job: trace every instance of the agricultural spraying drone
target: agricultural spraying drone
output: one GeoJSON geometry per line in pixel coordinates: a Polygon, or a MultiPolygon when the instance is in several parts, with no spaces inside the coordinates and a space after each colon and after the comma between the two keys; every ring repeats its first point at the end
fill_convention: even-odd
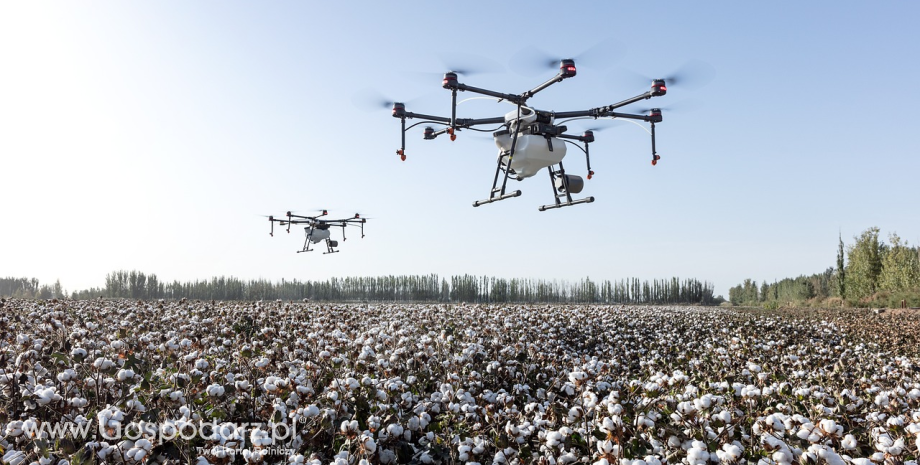
{"type": "Polygon", "coordinates": [[[356,213],[353,217],[342,219],[321,219],[329,214],[327,210],[321,210],[321,214],[313,216],[294,215],[291,211],[287,211],[284,219],[277,219],[272,216],[268,216],[271,226],[270,236],[273,236],[274,223],[278,222],[280,226],[287,226],[286,231],[290,233],[290,225],[305,225],[305,241],[302,249],[297,253],[313,251],[310,246],[325,240],[327,250],[322,254],[329,254],[339,252],[335,249],[338,245],[338,241],[331,239],[330,227],[342,227],[343,241],[346,240],[345,233],[346,226],[358,226],[361,230],[361,237],[364,238],[364,225],[367,219],[356,213]]]}
{"type": "Polygon", "coordinates": [[[527,101],[536,94],[554,84],[576,76],[575,59],[564,59],[559,62],[559,71],[555,76],[537,87],[520,94],[510,94],[469,86],[458,81],[458,70],[443,74],[442,87],[451,91],[451,112],[449,117],[429,115],[407,111],[404,103],[396,102],[392,103],[392,116],[401,120],[402,129],[402,145],[396,153],[405,161],[405,135],[408,130],[422,124],[433,124],[446,126],[438,130],[429,125],[424,128],[423,138],[430,141],[446,133],[453,142],[461,130],[470,129],[482,125],[499,125],[492,135],[498,150],[497,165],[489,198],[473,202],[474,207],[522,195],[520,190],[506,191],[508,179],[523,180],[547,167],[556,203],[539,207],[540,211],[595,201],[593,196],[575,200],[571,195],[580,193],[585,185],[581,176],[566,174],[562,161],[566,154],[566,144],[571,144],[584,152],[587,165],[587,180],[593,178],[588,147],[594,140],[594,132],[590,129],[579,135],[566,134],[565,120],[579,119],[618,118],[644,121],[650,123],[652,165],[656,165],[660,158],[655,147],[655,124],[662,121],[661,108],[651,108],[644,114],[618,113],[616,109],[642,100],[665,95],[667,91],[666,79],[653,79],[649,91],[617,103],[586,110],[559,112],[540,110],[527,105],[527,101]],[[503,116],[477,119],[457,117],[457,93],[465,91],[480,94],[513,104],[517,108],[503,116]],[[419,119],[424,120],[406,127],[406,119],[419,119]]]}

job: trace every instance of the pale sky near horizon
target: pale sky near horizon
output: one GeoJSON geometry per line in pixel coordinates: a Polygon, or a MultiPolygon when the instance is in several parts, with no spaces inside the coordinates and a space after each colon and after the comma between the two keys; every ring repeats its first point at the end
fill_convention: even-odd
{"type": "MultiPolygon", "coordinates": [[[[171,282],[226,276],[275,280],[436,273],[553,279],[692,278],[713,282],[718,295],[747,278],[772,281],[834,267],[838,234],[847,242],[871,225],[918,244],[919,94],[913,81],[920,73],[920,4],[910,1],[718,2],[451,2],[117,2],[9,1],[0,4],[0,276],[33,277],[74,290],[103,285],[107,272],[136,269],[171,282]],[[497,153],[491,140],[466,131],[455,140],[422,141],[421,127],[407,133],[407,162],[398,161],[399,123],[386,109],[367,110],[369,94],[409,101],[410,112],[447,115],[450,93],[440,87],[440,72],[481,60],[507,69],[460,78],[468,85],[512,93],[524,92],[551,77],[553,72],[527,76],[508,66],[529,45],[563,59],[613,39],[608,59],[578,64],[578,75],[535,96],[528,103],[543,110],[570,111],[611,104],[646,91],[649,83],[634,76],[664,77],[691,60],[708,63],[716,73],[706,87],[671,86],[667,96],[622,109],[675,105],[657,128],[660,163],[652,168],[648,134],[636,125],[594,121],[569,127],[609,126],[590,147],[595,174],[580,196],[595,196],[595,203],[540,213],[536,207],[553,201],[546,172],[513,185],[523,196],[474,209],[471,202],[488,197],[497,153]],[[360,212],[369,218],[364,239],[352,228],[337,255],[295,254],[303,242],[303,230],[271,237],[265,216],[323,208],[338,218],[360,212]]],[[[480,100],[461,104],[463,115],[498,116],[510,111],[510,105],[480,100]]],[[[569,173],[584,175],[584,156],[571,147],[565,160],[569,173]]]]}

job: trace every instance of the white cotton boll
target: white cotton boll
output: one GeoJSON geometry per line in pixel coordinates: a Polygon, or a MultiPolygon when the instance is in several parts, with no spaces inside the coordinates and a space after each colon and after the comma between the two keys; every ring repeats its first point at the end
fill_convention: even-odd
{"type": "Polygon", "coordinates": [[[724,444],[721,449],[716,451],[716,455],[719,461],[723,463],[732,463],[736,462],[741,458],[743,451],[740,447],[734,444],[724,444]]]}
{"type": "Polygon", "coordinates": [[[129,379],[133,379],[135,375],[134,371],[130,369],[122,369],[117,372],[116,377],[119,382],[123,382],[129,379]]]}
{"type": "Polygon", "coordinates": [[[705,445],[701,448],[695,446],[690,448],[687,452],[687,459],[690,465],[705,465],[710,458],[709,452],[705,449],[705,445]]]}
{"type": "Polygon", "coordinates": [[[248,391],[251,387],[250,383],[246,380],[240,380],[242,381],[237,381],[234,383],[237,390],[244,391],[248,391]]]}
{"type": "Polygon", "coordinates": [[[890,402],[889,396],[885,393],[881,393],[876,396],[874,400],[874,403],[879,406],[885,406],[889,404],[890,402]]]}
{"type": "Polygon", "coordinates": [[[250,433],[250,440],[254,446],[268,446],[272,444],[272,439],[269,435],[267,431],[256,429],[250,433]]]}
{"type": "Polygon", "coordinates": [[[372,437],[364,435],[362,438],[362,444],[365,450],[369,454],[373,454],[376,452],[377,446],[376,442],[372,437]]]}
{"type": "Polygon", "coordinates": [[[887,448],[887,453],[893,456],[900,456],[904,451],[904,445],[905,447],[904,440],[901,438],[895,440],[893,444],[887,448]]]}
{"type": "Polygon", "coordinates": [[[773,453],[771,457],[777,464],[791,464],[792,459],[792,455],[788,451],[784,450],[780,450],[773,453]]]}
{"type": "Polygon", "coordinates": [[[404,429],[401,425],[397,424],[391,424],[387,426],[386,430],[388,435],[391,436],[399,436],[403,434],[404,433],[404,429]]]}
{"type": "Polygon", "coordinates": [[[563,443],[564,439],[563,435],[557,431],[551,431],[547,432],[545,437],[546,445],[550,447],[556,447],[563,443]]]}
{"type": "Polygon", "coordinates": [[[848,433],[841,442],[842,447],[847,450],[852,450],[856,449],[858,445],[856,440],[854,436],[848,433]]]}
{"type": "Polygon", "coordinates": [[[14,450],[10,450],[5,453],[2,458],[2,462],[7,465],[22,465],[26,461],[26,457],[23,452],[14,450]]]}
{"type": "Polygon", "coordinates": [[[263,368],[267,366],[270,362],[269,358],[263,357],[261,358],[254,363],[255,367],[259,368],[263,368]]]}
{"type": "Polygon", "coordinates": [[[619,450],[620,446],[609,440],[602,440],[597,443],[597,448],[600,454],[607,455],[618,455],[619,450]]]}
{"type": "Polygon", "coordinates": [[[573,463],[577,461],[577,457],[571,452],[567,452],[559,457],[558,459],[558,463],[562,464],[566,464],[573,463]]]}
{"type": "Polygon", "coordinates": [[[40,405],[47,405],[53,402],[59,402],[63,398],[56,393],[56,388],[52,387],[51,388],[41,389],[37,390],[34,394],[38,398],[34,401],[40,405]]]}
{"type": "Polygon", "coordinates": [[[675,449],[679,447],[681,447],[682,443],[679,437],[675,436],[670,436],[668,439],[667,443],[668,447],[675,449]]]}
{"type": "Polygon", "coordinates": [[[210,366],[208,361],[204,359],[197,359],[194,364],[195,368],[199,370],[206,370],[210,366]]]}
{"type": "Polygon", "coordinates": [[[72,369],[68,368],[57,375],[56,377],[59,381],[63,382],[67,382],[71,380],[76,378],[77,376],[76,372],[72,369]]]}
{"type": "Polygon", "coordinates": [[[357,420],[352,420],[350,421],[346,420],[341,423],[340,428],[341,433],[349,433],[349,432],[353,433],[358,431],[359,426],[357,420]]]}
{"type": "Polygon", "coordinates": [[[820,429],[824,432],[826,436],[831,437],[839,437],[843,432],[843,426],[836,423],[834,420],[824,419],[819,422],[820,429]]]}
{"type": "Polygon", "coordinates": [[[5,430],[5,436],[10,437],[17,437],[23,434],[23,421],[17,421],[13,421],[7,424],[5,430]]]}
{"type": "Polygon", "coordinates": [[[694,406],[697,410],[701,410],[708,409],[712,404],[712,395],[707,394],[693,401],[694,406]]]}
{"type": "Polygon", "coordinates": [[[207,386],[206,391],[208,396],[214,397],[218,397],[223,396],[225,392],[225,388],[218,384],[214,384],[207,386]]]}

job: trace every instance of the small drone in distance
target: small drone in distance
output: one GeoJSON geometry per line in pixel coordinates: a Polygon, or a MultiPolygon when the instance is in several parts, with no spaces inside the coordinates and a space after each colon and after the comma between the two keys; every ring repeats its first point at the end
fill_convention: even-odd
{"type": "Polygon", "coordinates": [[[310,246],[325,240],[327,250],[324,254],[340,252],[334,248],[339,246],[338,241],[331,239],[330,227],[342,227],[343,241],[346,240],[345,233],[346,226],[359,226],[361,230],[361,237],[364,238],[364,225],[367,220],[356,213],[353,217],[342,219],[320,219],[328,215],[328,210],[321,210],[321,214],[314,216],[308,216],[294,215],[291,211],[287,211],[283,220],[268,216],[271,226],[270,236],[273,236],[274,223],[278,222],[280,226],[287,226],[286,231],[290,233],[290,225],[305,225],[305,240],[303,248],[297,253],[313,251],[310,246]]]}
{"type": "Polygon", "coordinates": [[[644,114],[619,113],[614,110],[639,101],[665,95],[667,91],[666,79],[653,79],[649,91],[614,104],[584,110],[560,112],[540,110],[527,105],[527,101],[536,94],[554,84],[576,76],[575,59],[562,59],[556,76],[536,87],[520,94],[510,94],[469,86],[458,81],[458,72],[451,71],[444,74],[441,87],[451,91],[451,112],[449,117],[429,115],[407,111],[404,103],[396,102],[392,103],[392,116],[401,120],[402,129],[402,144],[397,154],[405,162],[405,135],[408,130],[422,124],[435,124],[446,126],[436,131],[431,125],[424,128],[423,138],[430,141],[446,133],[453,142],[461,130],[490,131],[473,127],[483,125],[499,125],[492,134],[498,149],[497,165],[489,198],[473,202],[474,207],[522,195],[520,190],[507,191],[507,179],[522,180],[533,176],[543,168],[547,167],[556,203],[539,207],[539,211],[593,202],[595,197],[573,199],[572,194],[579,194],[585,185],[581,176],[566,174],[562,161],[566,154],[567,143],[575,146],[585,154],[587,167],[587,179],[591,179],[595,173],[591,169],[588,145],[595,140],[593,130],[588,130],[580,135],[565,134],[568,128],[562,123],[576,119],[620,118],[650,122],[652,166],[660,159],[655,147],[655,124],[662,121],[661,108],[651,108],[644,114]],[[516,109],[498,117],[475,119],[457,117],[457,94],[464,91],[473,92],[515,105],[516,109]],[[419,119],[424,120],[406,127],[406,119],[419,119]]]}

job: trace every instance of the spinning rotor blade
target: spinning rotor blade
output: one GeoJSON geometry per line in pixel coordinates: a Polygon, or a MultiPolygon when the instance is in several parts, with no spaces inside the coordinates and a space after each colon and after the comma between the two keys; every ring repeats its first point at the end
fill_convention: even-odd
{"type": "Polygon", "coordinates": [[[394,103],[399,102],[408,106],[414,103],[417,103],[425,98],[424,96],[416,97],[411,99],[395,100],[383,95],[383,94],[372,88],[365,88],[353,94],[351,99],[354,106],[364,111],[375,111],[383,109],[391,110],[394,103]]]}
{"type": "Polygon", "coordinates": [[[697,60],[690,60],[679,68],[669,77],[664,78],[668,85],[677,85],[692,90],[697,89],[709,83],[715,77],[715,68],[710,64],[697,60]]]}
{"type": "Polygon", "coordinates": [[[439,59],[445,67],[445,71],[449,71],[466,76],[470,76],[478,74],[495,73],[502,73],[506,71],[506,67],[498,62],[483,56],[473,54],[457,52],[439,54],[439,59]]]}
{"type": "Polygon", "coordinates": [[[628,124],[624,121],[619,120],[615,119],[611,119],[608,124],[601,126],[597,126],[584,129],[584,131],[591,131],[595,133],[600,132],[628,124]]]}
{"type": "Polygon", "coordinates": [[[625,47],[618,41],[612,38],[607,38],[573,56],[556,56],[533,46],[529,46],[518,52],[510,59],[509,67],[516,72],[523,75],[533,75],[552,70],[558,70],[562,59],[574,59],[576,67],[583,66],[604,71],[625,55],[625,47]]]}
{"type": "Polygon", "coordinates": [[[620,88],[624,84],[630,87],[637,87],[651,83],[653,79],[664,79],[668,87],[675,86],[690,90],[694,90],[702,87],[709,83],[715,76],[715,68],[711,65],[699,60],[694,59],[685,63],[676,70],[666,77],[654,76],[650,76],[624,69],[613,72],[610,77],[613,85],[620,88]]]}
{"type": "Polygon", "coordinates": [[[647,113],[654,108],[657,108],[662,111],[675,112],[690,112],[695,111],[704,105],[701,100],[693,98],[689,98],[664,106],[639,108],[635,109],[629,108],[630,111],[635,111],[639,113],[647,113]]]}

